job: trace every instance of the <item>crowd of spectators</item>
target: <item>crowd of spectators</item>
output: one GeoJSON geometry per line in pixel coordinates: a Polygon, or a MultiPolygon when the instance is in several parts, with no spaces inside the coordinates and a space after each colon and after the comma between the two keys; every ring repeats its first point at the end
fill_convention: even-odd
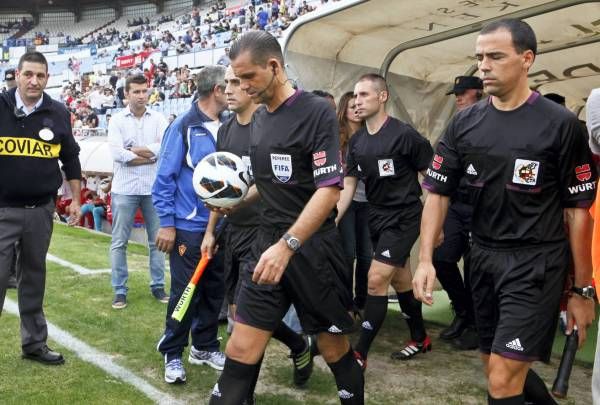
{"type": "MultiPolygon", "coordinates": [[[[114,45],[120,45],[114,57],[130,55],[143,50],[158,49],[165,56],[173,53],[180,54],[207,49],[214,49],[217,45],[216,35],[230,32],[230,36],[223,42],[228,43],[236,39],[239,35],[248,30],[265,30],[277,37],[281,37],[285,29],[298,17],[315,10],[315,6],[309,5],[306,1],[284,0],[274,0],[270,2],[262,2],[258,0],[251,0],[242,8],[227,11],[226,1],[219,1],[202,16],[200,10],[194,6],[191,11],[175,19],[171,16],[163,16],[155,22],[140,17],[128,22],[129,30],[122,32],[113,27],[94,34],[89,43],[102,47],[114,45]],[[143,44],[140,48],[134,49],[128,45],[130,41],[143,40],[143,44]],[[162,24],[175,21],[175,29],[160,29],[162,24]]],[[[328,0],[321,0],[323,5],[328,0]]]]}
{"type": "Polygon", "coordinates": [[[21,31],[29,30],[35,26],[33,20],[24,17],[20,20],[16,19],[15,21],[8,21],[0,22],[0,33],[8,33],[12,30],[16,30],[21,31]]]}

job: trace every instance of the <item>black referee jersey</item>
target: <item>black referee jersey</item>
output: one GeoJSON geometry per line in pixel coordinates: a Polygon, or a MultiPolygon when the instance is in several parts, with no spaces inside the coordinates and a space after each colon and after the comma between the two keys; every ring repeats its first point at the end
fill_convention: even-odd
{"type": "Polygon", "coordinates": [[[490,99],[482,101],[456,114],[449,124],[439,143],[423,184],[429,191],[448,196],[458,187],[460,179],[464,177],[474,206],[472,233],[474,242],[488,247],[517,247],[526,244],[537,244],[564,241],[563,208],[576,207],[590,207],[595,197],[597,175],[584,134],[575,114],[534,92],[522,106],[510,111],[502,111],[495,108],[490,99]]]}
{"type": "Polygon", "coordinates": [[[366,195],[368,202],[375,207],[387,208],[411,205],[416,203],[420,204],[421,188],[418,181],[418,172],[426,169],[431,161],[433,151],[430,142],[409,125],[389,116],[387,120],[378,132],[371,135],[364,126],[351,137],[348,148],[347,167],[347,175],[359,178],[365,182],[366,195]]]}
{"type": "MultiPolygon", "coordinates": [[[[294,223],[317,188],[329,186],[343,187],[343,173],[338,136],[339,132],[337,120],[334,111],[326,100],[298,89],[295,94],[270,114],[263,105],[255,112],[251,123],[250,156],[255,181],[264,206],[262,222],[277,227],[289,227],[294,223]]],[[[333,228],[336,213],[333,209],[320,229],[333,228]]]]}
{"type": "MultiPolygon", "coordinates": [[[[225,151],[238,155],[248,167],[252,182],[252,168],[249,155],[250,124],[242,125],[239,123],[235,115],[234,115],[219,128],[217,138],[217,151],[225,151]]],[[[255,203],[237,210],[227,216],[230,224],[237,226],[255,226],[260,223],[259,216],[261,212],[261,201],[255,203]]]]}

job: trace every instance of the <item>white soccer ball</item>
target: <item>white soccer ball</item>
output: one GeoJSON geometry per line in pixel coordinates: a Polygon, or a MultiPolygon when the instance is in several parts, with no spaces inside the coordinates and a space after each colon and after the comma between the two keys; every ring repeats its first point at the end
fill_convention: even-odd
{"type": "Polygon", "coordinates": [[[250,184],[248,169],[240,157],[232,153],[220,151],[209,154],[199,162],[194,171],[193,178],[193,187],[198,196],[206,203],[216,207],[226,208],[234,206],[240,202],[246,195],[250,184]]]}

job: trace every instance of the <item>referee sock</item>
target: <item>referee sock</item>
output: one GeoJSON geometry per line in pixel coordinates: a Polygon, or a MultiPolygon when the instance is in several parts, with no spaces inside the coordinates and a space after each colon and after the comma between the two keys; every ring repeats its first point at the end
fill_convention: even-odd
{"type": "Polygon", "coordinates": [[[247,394],[247,398],[246,402],[250,404],[254,404],[255,403],[254,398],[254,394],[256,386],[258,380],[261,367],[264,357],[263,355],[257,364],[256,370],[251,383],[247,394]]]}
{"type": "Polygon", "coordinates": [[[253,381],[258,374],[260,363],[250,365],[239,362],[227,357],[225,361],[225,365],[220,377],[217,382],[212,391],[209,404],[216,405],[220,404],[235,405],[243,403],[248,396],[249,390],[253,381]]]}
{"type": "Polygon", "coordinates": [[[488,391],[488,405],[524,405],[525,403],[525,399],[523,394],[520,394],[515,396],[498,399],[492,397],[488,391]]]}
{"type": "Polygon", "coordinates": [[[364,405],[364,376],[359,364],[356,360],[352,349],[350,349],[341,359],[334,363],[327,363],[334,376],[338,390],[338,394],[342,405],[364,405]]]}
{"type": "Polygon", "coordinates": [[[406,320],[411,334],[411,340],[418,342],[424,342],[426,335],[422,314],[422,303],[414,297],[412,290],[401,293],[397,291],[397,295],[401,311],[407,316],[406,320]]]}
{"type": "Polygon", "coordinates": [[[534,370],[530,369],[529,370],[525,380],[524,391],[523,393],[526,401],[527,401],[534,405],[558,405],[551,395],[546,385],[539,375],[534,370]]]}
{"type": "Polygon", "coordinates": [[[294,353],[299,353],[303,352],[306,348],[307,343],[300,334],[296,333],[283,322],[281,321],[277,327],[274,331],[272,337],[278,340],[283,343],[294,353]]]}
{"type": "Polygon", "coordinates": [[[365,309],[365,315],[362,327],[360,338],[356,349],[364,359],[366,359],[371,345],[385,319],[386,313],[387,313],[388,299],[387,295],[383,296],[378,296],[368,295],[366,300],[365,309]]]}

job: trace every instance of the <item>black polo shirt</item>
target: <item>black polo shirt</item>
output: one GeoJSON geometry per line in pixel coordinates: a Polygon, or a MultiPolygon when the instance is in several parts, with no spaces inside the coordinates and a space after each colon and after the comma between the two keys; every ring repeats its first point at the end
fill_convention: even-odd
{"type": "Polygon", "coordinates": [[[433,192],[444,195],[451,195],[463,177],[474,205],[472,229],[474,241],[485,246],[515,247],[524,245],[563,241],[565,237],[563,218],[563,208],[576,207],[590,207],[595,197],[597,175],[584,133],[575,115],[563,107],[534,92],[523,105],[512,111],[498,111],[489,100],[484,100],[458,113],[450,122],[438,145],[423,186],[433,192]]]}
{"type": "MultiPolygon", "coordinates": [[[[251,125],[250,148],[250,156],[255,182],[262,199],[265,209],[262,222],[279,227],[289,227],[294,223],[317,188],[330,186],[343,187],[343,172],[340,153],[338,124],[334,111],[326,100],[315,95],[299,90],[273,112],[268,112],[263,105],[254,114],[251,125]]],[[[332,210],[321,229],[334,226],[335,210],[332,210]]]]}
{"type": "Polygon", "coordinates": [[[367,199],[372,206],[384,208],[400,207],[417,203],[420,204],[421,188],[418,181],[418,172],[426,169],[431,161],[433,150],[428,140],[422,136],[411,126],[389,116],[387,120],[377,133],[369,134],[366,127],[362,127],[351,137],[348,148],[347,175],[359,178],[364,181],[367,199]]]}
{"type": "MultiPolygon", "coordinates": [[[[216,149],[219,151],[227,151],[241,157],[242,161],[248,166],[250,175],[252,178],[252,171],[249,154],[250,125],[241,125],[234,114],[219,128],[217,138],[217,145],[216,149]]],[[[260,223],[259,216],[261,209],[260,201],[247,207],[242,208],[227,216],[229,223],[238,226],[254,226],[260,223]]]]}

